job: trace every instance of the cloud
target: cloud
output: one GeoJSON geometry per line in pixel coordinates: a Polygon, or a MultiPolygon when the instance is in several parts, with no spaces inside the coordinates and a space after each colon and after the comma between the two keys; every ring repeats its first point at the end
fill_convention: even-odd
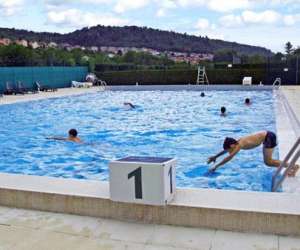
{"type": "Polygon", "coordinates": [[[229,12],[234,10],[251,8],[250,7],[254,4],[252,3],[258,1],[256,0],[226,0],[177,0],[172,1],[178,6],[181,7],[205,7],[211,10],[218,12],[229,12]]]}
{"type": "Polygon", "coordinates": [[[278,12],[271,10],[267,10],[262,12],[244,11],[242,14],[242,18],[245,23],[262,24],[273,24],[279,22],[282,16],[278,12]]]}
{"type": "Polygon", "coordinates": [[[114,11],[118,13],[122,13],[127,11],[139,9],[144,7],[150,3],[150,0],[118,0],[114,8],[114,11]]]}
{"type": "Polygon", "coordinates": [[[4,16],[11,16],[15,14],[22,9],[24,2],[23,0],[0,0],[0,13],[3,13],[4,16]]]}
{"type": "Polygon", "coordinates": [[[209,9],[219,12],[227,12],[239,9],[246,9],[250,7],[251,6],[251,2],[248,0],[232,0],[228,1],[220,0],[211,0],[206,2],[209,9]]]}
{"type": "Polygon", "coordinates": [[[44,3],[47,9],[60,9],[64,8],[66,9],[75,8],[73,7],[79,4],[84,8],[85,5],[103,5],[103,4],[107,5],[112,3],[112,0],[62,0],[44,0],[44,3]]]}
{"type": "Polygon", "coordinates": [[[229,28],[238,27],[246,25],[272,25],[279,26],[277,25],[288,26],[293,26],[300,22],[300,14],[294,14],[284,15],[280,13],[273,10],[266,10],[261,12],[257,12],[246,10],[248,11],[244,11],[239,15],[232,15],[234,14],[224,16],[219,19],[219,22],[221,26],[229,28]]]}
{"type": "Polygon", "coordinates": [[[195,26],[195,28],[202,30],[209,29],[210,27],[210,23],[208,19],[203,18],[199,18],[195,26]]]}
{"type": "Polygon", "coordinates": [[[229,28],[235,27],[239,27],[243,25],[243,21],[241,16],[237,16],[232,14],[231,15],[227,15],[220,18],[219,21],[221,25],[221,26],[229,28]]]}
{"type": "Polygon", "coordinates": [[[286,26],[293,26],[300,22],[300,14],[297,14],[293,15],[287,15],[283,17],[283,21],[286,26]]]}
{"type": "Polygon", "coordinates": [[[62,0],[44,0],[45,5],[46,4],[53,5],[62,5],[79,4],[108,4],[112,2],[111,0],[62,0]]]}
{"type": "Polygon", "coordinates": [[[224,39],[224,37],[222,33],[216,31],[216,25],[210,22],[208,19],[204,18],[199,18],[196,23],[195,26],[196,31],[192,33],[195,35],[206,36],[208,36],[209,38],[216,39],[224,39]]]}
{"type": "Polygon", "coordinates": [[[161,8],[165,9],[169,9],[176,8],[177,6],[175,1],[169,0],[152,0],[153,2],[161,8]]]}
{"type": "Polygon", "coordinates": [[[53,24],[59,26],[78,28],[80,28],[88,26],[94,26],[100,24],[102,25],[121,26],[128,24],[129,21],[126,19],[118,18],[112,15],[108,14],[97,14],[89,12],[85,12],[77,9],[67,9],[69,10],[53,11],[49,11],[47,15],[47,20],[48,24],[53,24]]]}
{"type": "Polygon", "coordinates": [[[158,17],[162,17],[166,16],[166,10],[162,8],[160,9],[156,12],[156,16],[158,17]]]}

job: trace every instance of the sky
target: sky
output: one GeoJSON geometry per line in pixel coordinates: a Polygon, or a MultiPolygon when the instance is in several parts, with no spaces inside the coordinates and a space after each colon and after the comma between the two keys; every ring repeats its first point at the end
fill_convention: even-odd
{"type": "Polygon", "coordinates": [[[131,25],[144,26],[194,35],[208,36],[210,38],[266,47],[274,52],[283,52],[285,42],[290,41],[295,47],[300,46],[300,0],[64,0],[0,0],[0,27],[23,29],[35,31],[43,31],[65,33],[88,26],[103,25],[120,26],[131,25]]]}

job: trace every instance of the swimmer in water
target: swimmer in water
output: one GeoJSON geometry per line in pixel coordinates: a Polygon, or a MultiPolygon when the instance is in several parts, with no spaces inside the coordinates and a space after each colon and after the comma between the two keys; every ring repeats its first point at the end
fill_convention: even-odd
{"type": "Polygon", "coordinates": [[[135,107],[132,103],[128,102],[124,102],[124,105],[131,108],[131,109],[135,109],[135,107]]]}
{"type": "MultiPolygon", "coordinates": [[[[210,168],[209,172],[213,172],[223,165],[232,160],[237,153],[241,150],[249,150],[257,147],[263,144],[263,154],[264,162],[267,166],[272,167],[279,167],[283,163],[279,160],[273,159],[272,155],[274,150],[277,145],[277,141],[276,134],[272,132],[268,131],[262,131],[254,134],[248,135],[236,140],[232,138],[225,138],[223,146],[224,150],[219,153],[215,156],[209,157],[207,163],[209,164],[213,162],[216,162],[217,158],[225,154],[225,153],[229,153],[229,156],[225,157],[221,162],[210,168]]],[[[294,165],[292,169],[289,171],[288,176],[293,177],[295,176],[300,167],[299,165],[294,165]]]]}
{"type": "Polygon", "coordinates": [[[251,102],[249,98],[246,98],[245,101],[246,106],[247,105],[251,105],[251,102]]]}
{"type": "Polygon", "coordinates": [[[226,109],[223,105],[221,108],[221,111],[220,116],[226,117],[227,116],[226,109]]]}
{"type": "Polygon", "coordinates": [[[60,137],[49,137],[46,139],[60,140],[65,141],[69,141],[77,143],[81,143],[82,142],[81,140],[78,136],[77,137],[78,133],[76,129],[70,129],[68,133],[70,135],[66,138],[60,137]]]}

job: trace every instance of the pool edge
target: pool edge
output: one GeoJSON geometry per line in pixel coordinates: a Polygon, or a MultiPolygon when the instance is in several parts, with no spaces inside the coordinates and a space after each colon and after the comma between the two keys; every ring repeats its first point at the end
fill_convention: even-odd
{"type": "Polygon", "coordinates": [[[80,215],[146,223],[162,224],[179,226],[200,227],[245,232],[268,233],[286,235],[300,235],[300,195],[285,193],[273,193],[217,190],[205,189],[177,189],[175,200],[166,206],[154,206],[138,204],[114,202],[109,199],[109,188],[107,182],[87,181],[46,177],[6,174],[0,174],[0,205],[11,207],[80,215]]]}

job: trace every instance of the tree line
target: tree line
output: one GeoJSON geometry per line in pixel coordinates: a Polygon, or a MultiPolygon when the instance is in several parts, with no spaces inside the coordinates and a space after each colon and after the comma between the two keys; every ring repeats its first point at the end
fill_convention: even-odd
{"type": "Polygon", "coordinates": [[[97,64],[120,65],[118,64],[139,65],[148,65],[161,66],[159,65],[170,66],[174,65],[176,64],[165,56],[154,56],[148,53],[130,51],[124,54],[116,55],[112,57],[107,54],[99,52],[96,53],[79,49],[74,49],[70,51],[56,48],[42,48],[34,49],[15,44],[13,44],[6,46],[0,46],[0,66],[88,66],[92,72],[97,64]]]}

